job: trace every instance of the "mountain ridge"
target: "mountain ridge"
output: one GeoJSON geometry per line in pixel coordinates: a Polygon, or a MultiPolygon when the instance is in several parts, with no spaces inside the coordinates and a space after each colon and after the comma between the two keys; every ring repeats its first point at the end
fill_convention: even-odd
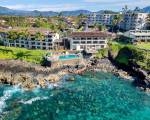
{"type": "MultiPolygon", "coordinates": [[[[0,6],[0,15],[6,15],[21,16],[56,16],[60,15],[65,16],[77,16],[81,14],[86,15],[93,13],[92,11],[86,10],[80,10],[64,11],[59,12],[51,11],[40,11],[36,10],[32,11],[19,10],[15,10],[5,7],[0,6]]],[[[97,13],[118,13],[113,11],[107,10],[101,10],[96,12],[97,13]]],[[[144,12],[150,13],[150,6],[148,6],[142,9],[140,9],[144,12]]]]}

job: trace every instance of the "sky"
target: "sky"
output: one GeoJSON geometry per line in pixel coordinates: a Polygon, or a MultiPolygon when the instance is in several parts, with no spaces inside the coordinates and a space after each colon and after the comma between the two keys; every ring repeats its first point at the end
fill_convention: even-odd
{"type": "Polygon", "coordinates": [[[150,6],[150,0],[0,0],[0,6],[7,7],[13,9],[22,10],[26,10],[30,11],[32,10],[49,11],[66,11],[77,10],[81,9],[93,11],[106,10],[106,9],[109,10],[120,11],[127,4],[130,9],[134,9],[137,6],[141,8],[148,6],[150,6]]]}

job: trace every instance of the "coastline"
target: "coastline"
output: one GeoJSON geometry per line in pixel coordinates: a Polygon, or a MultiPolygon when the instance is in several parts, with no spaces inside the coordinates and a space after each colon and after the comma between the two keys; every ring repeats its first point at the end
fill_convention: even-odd
{"type": "Polygon", "coordinates": [[[40,86],[42,88],[46,88],[50,82],[51,83],[58,82],[60,78],[62,78],[66,73],[67,75],[66,71],[63,70],[63,68],[59,68],[53,69],[47,67],[47,68],[44,67],[40,65],[26,62],[25,61],[15,60],[0,60],[0,83],[3,84],[16,85],[20,85],[20,87],[26,90],[31,90],[35,88],[40,86]]]}
{"type": "MultiPolygon", "coordinates": [[[[60,80],[67,74],[71,74],[69,78],[65,80],[69,81],[74,81],[74,79],[71,75],[74,74],[78,74],[82,75],[83,73],[87,71],[96,72],[108,72],[113,74],[116,76],[129,80],[133,81],[134,84],[136,80],[137,82],[137,78],[134,76],[130,75],[130,73],[121,69],[120,69],[116,66],[108,59],[107,58],[105,59],[98,60],[96,64],[94,65],[93,66],[93,61],[85,61],[86,66],[83,65],[65,66],[60,67],[60,66],[56,68],[44,67],[38,64],[29,63],[24,61],[16,60],[0,60],[0,84],[19,85],[20,85],[20,87],[26,90],[31,90],[37,87],[45,88],[48,87],[49,84],[58,82],[60,80]]],[[[148,91],[150,90],[149,88],[144,89],[146,88],[139,86],[137,83],[136,87],[139,87],[141,90],[148,91]]]]}

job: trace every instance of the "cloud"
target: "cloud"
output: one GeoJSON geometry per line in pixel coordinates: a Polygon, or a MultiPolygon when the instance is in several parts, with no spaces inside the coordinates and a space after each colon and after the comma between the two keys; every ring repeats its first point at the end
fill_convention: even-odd
{"type": "Polygon", "coordinates": [[[9,9],[24,10],[29,10],[27,11],[33,10],[48,11],[62,11],[71,10],[84,9],[87,7],[83,5],[80,5],[82,6],[75,4],[60,4],[48,5],[42,4],[44,5],[34,4],[17,4],[15,5],[6,5],[3,7],[11,8],[9,9]]]}
{"type": "Polygon", "coordinates": [[[131,8],[133,8],[137,6],[142,7],[144,7],[150,5],[150,0],[84,0],[84,2],[89,3],[94,3],[102,5],[105,5],[106,7],[110,6],[108,7],[112,6],[113,8],[116,7],[122,7],[126,5],[127,5],[131,8]]]}

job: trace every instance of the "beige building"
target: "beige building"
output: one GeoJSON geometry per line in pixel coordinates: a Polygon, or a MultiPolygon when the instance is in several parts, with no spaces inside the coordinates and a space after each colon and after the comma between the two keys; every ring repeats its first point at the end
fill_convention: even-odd
{"type": "Polygon", "coordinates": [[[95,53],[97,50],[102,49],[107,47],[108,40],[111,39],[112,35],[112,34],[104,32],[73,32],[70,37],[70,46],[71,50],[78,50],[80,51],[85,50],[90,53],[95,53]]]}

